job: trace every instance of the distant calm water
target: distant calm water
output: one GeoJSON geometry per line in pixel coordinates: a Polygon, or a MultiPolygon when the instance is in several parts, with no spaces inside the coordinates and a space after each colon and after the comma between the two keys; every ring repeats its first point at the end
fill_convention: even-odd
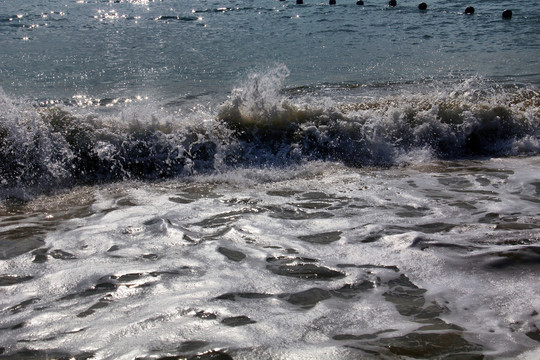
{"type": "Polygon", "coordinates": [[[155,359],[406,359],[537,359],[540,355],[540,46],[540,5],[529,1],[433,1],[421,12],[417,2],[402,0],[393,8],[385,1],[338,0],[332,7],[327,1],[261,0],[229,1],[207,0],[87,0],[0,0],[0,358],[155,359]],[[513,10],[512,19],[502,19],[503,9],[513,10]],[[475,6],[475,15],[464,15],[466,6],[475,6]]]}
{"type": "Polygon", "coordinates": [[[91,98],[149,96],[157,100],[206,96],[222,100],[236,82],[251,71],[284,64],[292,71],[287,86],[314,86],[324,84],[352,84],[359,85],[437,81],[455,81],[477,76],[505,83],[521,82],[538,84],[540,77],[538,62],[540,42],[540,6],[529,1],[432,1],[425,12],[419,11],[415,1],[400,1],[397,7],[389,8],[386,1],[366,1],[364,6],[357,6],[353,0],[338,0],[336,6],[328,6],[326,1],[308,0],[300,7],[293,0],[195,1],[27,1],[4,0],[2,4],[0,26],[2,51],[0,77],[4,91],[11,95],[35,99],[70,99],[74,96],[86,96],[91,98]],[[504,22],[500,17],[505,8],[513,8],[513,19],[504,22]],[[462,15],[469,4],[477,10],[473,16],[462,15]]]}

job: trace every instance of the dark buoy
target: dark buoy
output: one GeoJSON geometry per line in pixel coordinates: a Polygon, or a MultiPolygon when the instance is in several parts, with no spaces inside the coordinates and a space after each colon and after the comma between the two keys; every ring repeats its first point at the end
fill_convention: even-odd
{"type": "Polygon", "coordinates": [[[364,5],[364,1],[362,0],[360,0],[355,3],[358,5],[364,6],[362,5],[364,5]]]}
{"type": "Polygon", "coordinates": [[[505,9],[502,14],[502,18],[505,19],[510,19],[512,16],[512,11],[508,9],[505,9]]]}
{"type": "Polygon", "coordinates": [[[296,4],[303,4],[303,0],[296,0],[296,4]]]}
{"type": "Polygon", "coordinates": [[[427,8],[427,4],[424,2],[420,3],[418,6],[419,10],[426,10],[427,8]]]}
{"type": "Polygon", "coordinates": [[[465,9],[465,14],[471,15],[474,14],[475,11],[474,7],[470,6],[465,9]]]}
{"type": "Polygon", "coordinates": [[[393,7],[397,6],[397,1],[395,0],[390,0],[389,2],[389,6],[393,7]]]}
{"type": "Polygon", "coordinates": [[[336,0],[329,0],[329,5],[336,5],[336,0]]]}

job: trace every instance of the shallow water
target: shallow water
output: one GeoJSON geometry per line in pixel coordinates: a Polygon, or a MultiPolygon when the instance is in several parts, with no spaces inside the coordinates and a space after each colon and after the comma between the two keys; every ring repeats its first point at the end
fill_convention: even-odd
{"type": "Polygon", "coordinates": [[[1,325],[6,352],[13,353],[25,348],[38,350],[41,355],[56,351],[99,358],[146,358],[227,354],[234,358],[356,358],[360,356],[390,358],[397,356],[479,358],[512,357],[538,348],[538,296],[540,205],[538,185],[539,161],[538,157],[475,161],[441,162],[402,169],[349,169],[337,164],[313,163],[306,167],[276,170],[237,170],[229,173],[154,184],[133,182],[81,189],[3,208],[1,221],[8,234],[32,234],[41,240],[22,251],[8,249],[1,264],[3,299],[1,325]]]}

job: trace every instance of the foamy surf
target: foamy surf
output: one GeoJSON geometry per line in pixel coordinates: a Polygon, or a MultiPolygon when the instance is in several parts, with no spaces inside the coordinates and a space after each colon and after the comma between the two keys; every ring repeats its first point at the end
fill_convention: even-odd
{"type": "Polygon", "coordinates": [[[289,73],[287,67],[279,66],[262,73],[252,73],[247,80],[232,91],[229,99],[214,111],[199,107],[190,112],[177,112],[146,104],[122,105],[103,112],[98,108],[63,106],[41,107],[11,99],[6,94],[1,94],[2,121],[0,178],[3,197],[16,195],[18,191],[40,192],[68,186],[134,179],[158,180],[200,173],[220,172],[241,167],[249,168],[294,166],[313,161],[339,162],[351,167],[404,165],[419,160],[446,160],[509,156],[534,156],[540,151],[539,95],[537,89],[499,87],[484,81],[467,81],[453,85],[434,84],[427,88],[412,86],[374,98],[367,98],[363,92],[350,93],[338,100],[308,92],[297,94],[284,90],[284,82],[289,73]]]}
{"type": "Polygon", "coordinates": [[[532,356],[537,347],[539,322],[537,297],[538,253],[538,157],[436,162],[402,168],[351,168],[338,164],[312,162],[296,169],[237,169],[221,175],[196,175],[159,183],[135,182],[79,188],[53,196],[41,196],[23,205],[12,204],[2,209],[3,236],[24,239],[24,248],[9,248],[13,241],[3,242],[4,255],[0,265],[0,285],[5,296],[1,299],[3,352],[9,356],[94,358],[98,359],[219,358],[334,358],[383,357],[459,358],[532,356]]]}

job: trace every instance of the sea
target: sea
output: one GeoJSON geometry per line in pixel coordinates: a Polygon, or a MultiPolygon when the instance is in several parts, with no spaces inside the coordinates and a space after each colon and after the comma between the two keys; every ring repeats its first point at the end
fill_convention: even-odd
{"type": "Polygon", "coordinates": [[[419,1],[399,0],[393,7],[385,0],[337,0],[334,6],[323,0],[199,0],[0,0],[0,359],[187,359],[336,360],[369,359],[539,359],[540,351],[540,5],[535,1],[427,0],[427,10],[418,10],[419,1]],[[511,18],[501,16],[505,8],[512,11],[511,18]]]}

